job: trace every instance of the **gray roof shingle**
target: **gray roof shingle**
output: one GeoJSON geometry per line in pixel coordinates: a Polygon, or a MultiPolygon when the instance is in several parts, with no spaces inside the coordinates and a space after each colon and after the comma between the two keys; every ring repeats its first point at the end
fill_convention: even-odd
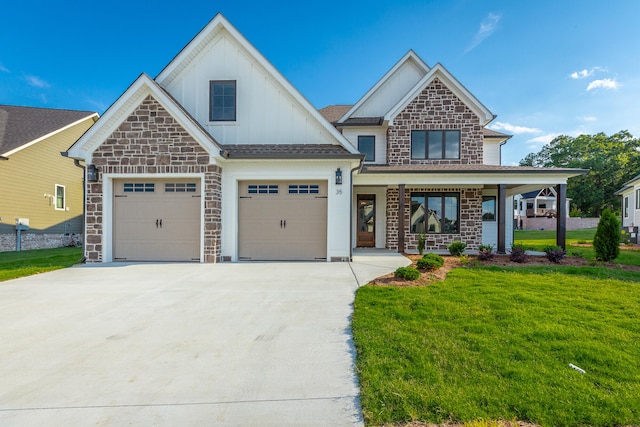
{"type": "Polygon", "coordinates": [[[238,144],[234,145],[225,145],[221,146],[222,152],[226,152],[229,159],[293,158],[301,159],[340,158],[360,158],[364,156],[360,154],[352,154],[345,148],[339,145],[321,144],[238,144]]]}
{"type": "Polygon", "coordinates": [[[18,106],[0,105],[0,155],[10,152],[41,137],[60,129],[77,121],[88,117],[97,113],[96,112],[18,106]]]}

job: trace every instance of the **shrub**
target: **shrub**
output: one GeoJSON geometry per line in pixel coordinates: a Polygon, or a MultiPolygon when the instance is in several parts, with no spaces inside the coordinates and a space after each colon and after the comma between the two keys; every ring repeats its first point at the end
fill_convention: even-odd
{"type": "Polygon", "coordinates": [[[410,267],[401,267],[396,270],[394,274],[395,277],[402,278],[409,280],[415,280],[419,278],[421,274],[420,273],[418,269],[408,266],[410,267]]]}
{"type": "Polygon", "coordinates": [[[464,243],[460,241],[453,241],[448,247],[448,249],[451,255],[456,256],[461,256],[464,251],[466,247],[466,243],[464,243]]]}
{"type": "Polygon", "coordinates": [[[544,251],[548,260],[555,263],[559,263],[564,259],[566,255],[566,251],[561,248],[562,247],[556,246],[545,246],[544,251]]]}
{"type": "Polygon", "coordinates": [[[526,250],[524,245],[520,244],[514,244],[511,251],[510,255],[510,259],[512,262],[523,263],[527,262],[529,257],[526,253],[526,250]]]}
{"type": "Polygon", "coordinates": [[[426,237],[424,234],[420,234],[419,236],[418,243],[418,251],[420,255],[423,255],[424,253],[425,245],[426,241],[426,237]]]}
{"type": "Polygon", "coordinates": [[[596,260],[607,262],[613,260],[619,255],[620,231],[620,223],[611,211],[606,208],[603,212],[598,224],[596,233],[593,241],[593,245],[596,255],[596,260]]]}
{"type": "Polygon", "coordinates": [[[418,267],[429,271],[433,271],[439,269],[444,265],[444,259],[442,256],[432,253],[430,253],[425,255],[416,262],[418,267]]]}
{"type": "Polygon", "coordinates": [[[493,249],[493,245],[480,245],[479,248],[478,259],[482,261],[489,260],[493,259],[494,255],[493,249]]]}

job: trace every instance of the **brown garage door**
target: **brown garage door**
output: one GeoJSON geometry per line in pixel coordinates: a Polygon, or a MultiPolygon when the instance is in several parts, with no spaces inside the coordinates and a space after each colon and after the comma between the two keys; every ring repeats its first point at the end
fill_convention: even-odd
{"type": "Polygon", "coordinates": [[[326,260],[327,246],[327,181],[288,181],[286,182],[239,182],[239,209],[238,234],[239,256],[240,260],[326,260]]]}
{"type": "Polygon", "coordinates": [[[198,179],[169,179],[165,180],[141,179],[121,179],[114,182],[114,216],[113,223],[114,261],[200,261],[200,220],[201,202],[200,183],[198,179]]]}

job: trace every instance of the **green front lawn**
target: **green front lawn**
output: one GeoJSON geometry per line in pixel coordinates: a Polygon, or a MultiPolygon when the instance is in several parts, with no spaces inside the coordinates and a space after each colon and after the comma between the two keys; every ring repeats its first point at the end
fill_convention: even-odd
{"type": "Polygon", "coordinates": [[[69,267],[80,262],[82,255],[82,248],[76,247],[66,247],[64,248],[31,250],[16,252],[0,252],[0,281],[8,280],[39,273],[69,267]]]}
{"type": "Polygon", "coordinates": [[[484,268],[462,268],[451,271],[446,280],[426,287],[362,287],[357,291],[353,322],[362,404],[367,425],[406,422],[414,420],[433,422],[514,419],[550,426],[640,425],[640,277],[640,273],[593,268],[560,267],[556,271],[535,267],[525,267],[518,271],[496,271],[484,268]],[[585,370],[584,375],[568,365],[573,364],[585,370]]]}

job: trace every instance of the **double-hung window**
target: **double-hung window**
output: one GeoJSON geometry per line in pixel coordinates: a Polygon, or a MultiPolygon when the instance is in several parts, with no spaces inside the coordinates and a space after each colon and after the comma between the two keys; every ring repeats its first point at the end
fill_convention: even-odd
{"type": "Polygon", "coordinates": [[[362,136],[358,136],[358,150],[361,153],[366,155],[364,161],[367,162],[375,162],[375,136],[364,136],[360,135],[362,136]]]}
{"type": "Polygon", "coordinates": [[[411,133],[411,159],[460,159],[460,130],[413,130],[411,133]]]}
{"type": "Polygon", "coordinates": [[[635,205],[636,209],[640,209],[640,189],[636,189],[635,192],[635,205]]]}
{"type": "Polygon", "coordinates": [[[226,81],[210,81],[210,121],[236,121],[236,80],[228,80],[226,81]]]}
{"type": "Polygon", "coordinates": [[[454,193],[434,192],[422,193],[415,192],[411,194],[411,233],[427,233],[456,234],[460,232],[459,210],[460,204],[460,193],[454,193]]]}

